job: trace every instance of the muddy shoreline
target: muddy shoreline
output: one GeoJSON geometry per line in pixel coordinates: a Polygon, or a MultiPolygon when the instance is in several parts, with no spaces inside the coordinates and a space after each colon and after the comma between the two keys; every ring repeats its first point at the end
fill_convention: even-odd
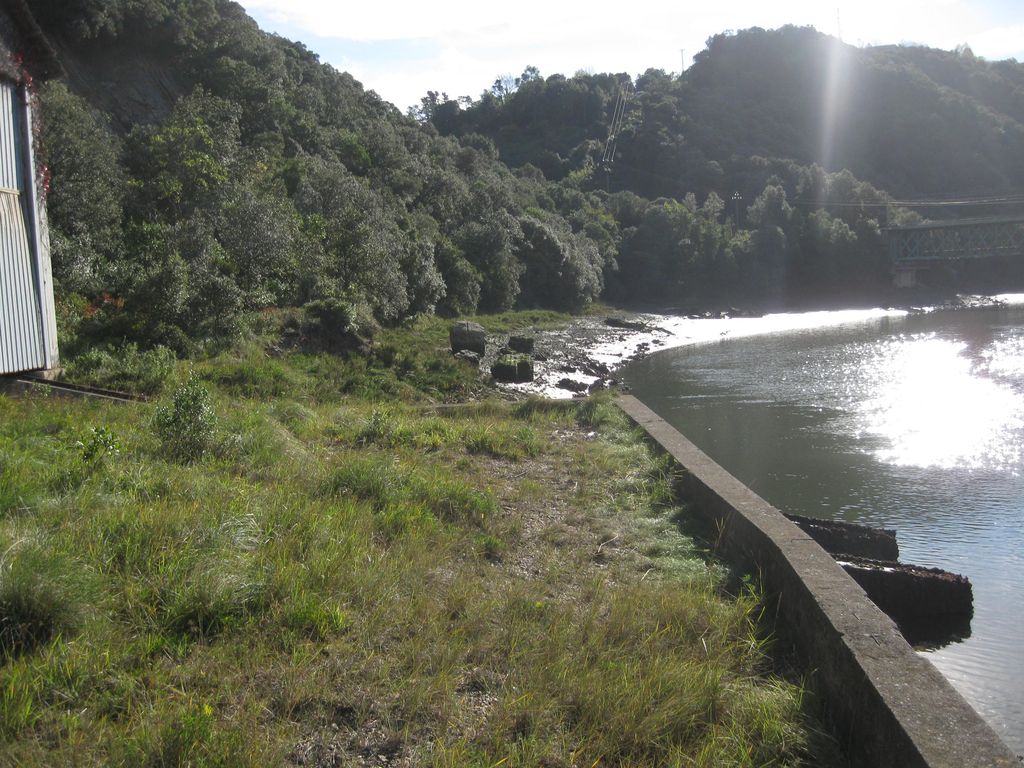
{"type": "MultiPolygon", "coordinates": [[[[763,313],[732,307],[717,311],[683,314],[668,308],[657,311],[636,311],[611,307],[600,314],[580,317],[562,329],[534,331],[534,381],[529,383],[498,385],[511,395],[538,395],[560,399],[585,396],[589,393],[609,388],[628,389],[619,378],[618,371],[626,363],[660,350],[692,344],[712,342],[749,335],[751,329],[742,327],[772,317],[794,318],[799,321],[776,330],[812,327],[885,314],[897,316],[938,311],[965,311],[1006,306],[1011,302],[1000,296],[964,296],[951,298],[931,306],[906,305],[877,309],[812,311],[793,309],[777,313],[763,313]]],[[[507,340],[499,335],[482,361],[481,370],[486,372],[507,340]]]]}
{"type": "MultiPolygon", "coordinates": [[[[670,330],[657,327],[656,316],[614,309],[597,316],[580,317],[562,329],[535,331],[534,336],[534,381],[527,383],[498,385],[502,390],[523,395],[539,395],[555,398],[581,397],[598,390],[623,386],[616,373],[617,369],[627,362],[666,345],[670,330]],[[648,340],[650,335],[659,335],[662,339],[648,340]],[[598,351],[613,350],[602,354],[598,351]]],[[[492,358],[498,354],[491,351],[482,361],[481,371],[489,371],[492,358]]],[[[494,347],[499,350],[504,344],[502,339],[494,347]]]]}

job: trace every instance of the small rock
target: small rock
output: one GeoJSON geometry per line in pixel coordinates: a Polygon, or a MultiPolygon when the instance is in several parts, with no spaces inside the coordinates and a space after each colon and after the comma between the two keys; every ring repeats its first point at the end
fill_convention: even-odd
{"type": "Polygon", "coordinates": [[[482,357],[476,352],[468,349],[464,349],[455,353],[454,357],[459,360],[472,365],[478,368],[482,357]]]}
{"type": "Polygon", "coordinates": [[[576,393],[581,393],[587,391],[588,388],[586,383],[568,378],[562,378],[557,383],[557,387],[576,393]]]}
{"type": "Polygon", "coordinates": [[[605,319],[605,324],[610,327],[624,329],[641,331],[646,329],[646,325],[640,321],[631,321],[613,317],[609,317],[605,319]]]}
{"type": "Polygon", "coordinates": [[[483,327],[477,323],[466,321],[460,321],[453,324],[450,329],[450,339],[452,351],[457,353],[463,350],[469,350],[481,355],[485,354],[486,342],[486,333],[483,327]]]}
{"type": "Polygon", "coordinates": [[[533,351],[535,341],[532,336],[514,334],[509,336],[508,346],[513,350],[517,352],[529,354],[533,351]]]}
{"type": "Polygon", "coordinates": [[[498,358],[491,367],[491,374],[496,381],[510,383],[522,383],[534,381],[533,361],[526,355],[505,355],[498,358]]]}

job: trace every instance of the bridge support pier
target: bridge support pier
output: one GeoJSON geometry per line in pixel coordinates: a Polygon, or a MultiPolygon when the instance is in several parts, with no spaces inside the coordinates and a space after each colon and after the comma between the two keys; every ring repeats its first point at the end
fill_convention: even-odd
{"type": "Polygon", "coordinates": [[[917,267],[900,265],[895,268],[894,273],[894,285],[898,288],[914,288],[917,284],[917,267]]]}

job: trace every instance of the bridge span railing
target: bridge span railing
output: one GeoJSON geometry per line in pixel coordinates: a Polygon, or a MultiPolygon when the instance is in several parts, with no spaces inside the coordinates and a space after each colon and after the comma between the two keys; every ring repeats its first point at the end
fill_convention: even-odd
{"type": "Polygon", "coordinates": [[[984,258],[1001,255],[1024,256],[1024,216],[993,219],[968,219],[946,222],[938,222],[902,227],[890,227],[885,230],[888,241],[891,261],[896,268],[934,262],[984,258]]]}

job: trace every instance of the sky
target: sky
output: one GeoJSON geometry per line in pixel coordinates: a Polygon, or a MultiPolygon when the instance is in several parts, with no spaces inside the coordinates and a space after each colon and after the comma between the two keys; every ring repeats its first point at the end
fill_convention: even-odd
{"type": "Polygon", "coordinates": [[[922,44],[947,50],[966,43],[976,55],[992,60],[1014,58],[1024,62],[1024,2],[1017,0],[842,0],[830,3],[819,0],[733,0],[696,3],[635,0],[610,4],[575,0],[518,0],[508,3],[467,0],[339,2],[324,0],[239,0],[263,29],[301,42],[337,69],[348,71],[366,87],[405,111],[432,89],[454,98],[465,95],[476,98],[500,76],[520,74],[530,64],[546,76],[579,72],[625,72],[635,76],[652,67],[675,73],[688,66],[712,34],[752,27],[774,28],[787,24],[813,27],[853,45],[922,44]]]}

